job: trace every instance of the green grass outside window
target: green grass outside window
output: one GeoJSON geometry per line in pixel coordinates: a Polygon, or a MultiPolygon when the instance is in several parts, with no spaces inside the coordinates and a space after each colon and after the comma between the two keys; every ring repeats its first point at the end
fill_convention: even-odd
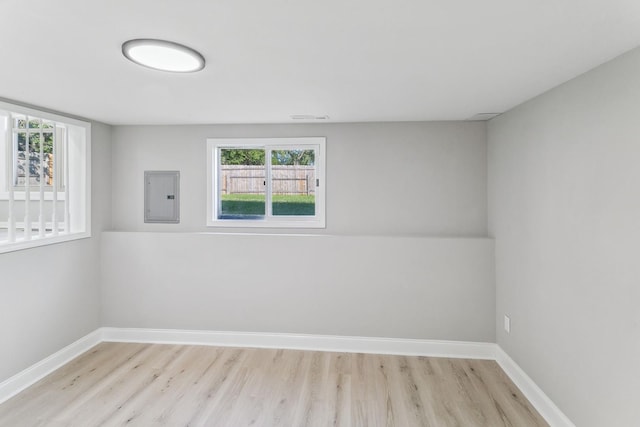
{"type": "MultiPolygon", "coordinates": [[[[222,196],[222,215],[265,215],[265,196],[253,194],[227,194],[222,196]]],[[[311,216],[315,215],[315,195],[272,195],[273,209],[273,215],[286,216],[284,215],[303,216],[311,216]]]]}

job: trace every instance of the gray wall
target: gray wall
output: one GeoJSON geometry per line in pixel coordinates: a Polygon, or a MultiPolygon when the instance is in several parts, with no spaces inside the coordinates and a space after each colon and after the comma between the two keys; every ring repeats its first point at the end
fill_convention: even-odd
{"type": "Polygon", "coordinates": [[[120,126],[114,128],[113,173],[113,213],[114,229],[126,231],[212,231],[205,227],[206,207],[206,137],[327,136],[327,228],[313,233],[386,235],[475,236],[486,236],[486,149],[485,124],[480,122],[447,122],[442,123],[391,123],[312,125],[168,126],[120,126]],[[143,224],[143,171],[164,169],[181,171],[181,225],[143,224]]]}
{"type": "MultiPolygon", "coordinates": [[[[113,219],[115,232],[105,233],[102,298],[104,326],[286,332],[485,341],[495,340],[494,315],[493,247],[491,240],[469,236],[486,236],[486,124],[469,122],[465,123],[393,123],[309,125],[170,126],[127,126],[114,128],[113,169],[113,219]],[[236,235],[206,228],[206,137],[327,136],[327,230],[313,230],[314,235],[274,236],[284,231],[259,229],[259,234],[236,235]],[[181,171],[181,225],[143,224],[143,171],[164,169],[181,171]],[[193,231],[217,232],[213,234],[188,234],[193,231]],[[458,239],[442,239],[434,236],[454,236],[458,239]]],[[[308,234],[310,230],[298,230],[296,234],[308,234]]]]}
{"type": "Polygon", "coordinates": [[[491,342],[495,340],[494,315],[493,242],[489,239],[453,239],[364,236],[253,235],[180,233],[108,232],[103,234],[103,322],[105,326],[226,331],[269,332],[401,338],[415,338],[491,342]]]}
{"type": "Polygon", "coordinates": [[[545,94],[491,121],[488,127],[489,153],[489,203],[490,233],[496,241],[497,339],[499,344],[578,426],[623,426],[640,425],[640,290],[640,50],[636,49],[545,94]],[[512,329],[508,335],[502,330],[502,315],[511,315],[512,329]]]}
{"type": "Polygon", "coordinates": [[[111,218],[110,207],[111,179],[111,127],[93,122],[92,128],[92,238],[0,254],[0,335],[2,342],[0,349],[0,382],[52,354],[100,326],[100,293],[99,289],[100,271],[100,232],[110,227],[111,218]]]}

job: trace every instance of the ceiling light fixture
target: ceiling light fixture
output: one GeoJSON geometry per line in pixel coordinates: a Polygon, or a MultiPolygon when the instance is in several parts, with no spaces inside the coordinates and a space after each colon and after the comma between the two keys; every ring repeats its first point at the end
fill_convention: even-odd
{"type": "Polygon", "coordinates": [[[153,69],[163,71],[183,73],[194,72],[202,70],[205,65],[205,59],[200,53],[186,46],[169,41],[152,39],[133,39],[122,44],[122,52],[125,57],[135,63],[153,69]]]}

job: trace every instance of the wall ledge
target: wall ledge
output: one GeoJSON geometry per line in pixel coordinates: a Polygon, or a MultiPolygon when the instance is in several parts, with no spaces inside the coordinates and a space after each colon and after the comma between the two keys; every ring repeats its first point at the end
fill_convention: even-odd
{"type": "Polygon", "coordinates": [[[372,234],[368,233],[362,234],[333,233],[304,231],[294,232],[275,229],[271,232],[259,231],[252,229],[239,231],[231,228],[225,231],[215,230],[158,230],[114,229],[101,231],[104,234],[140,235],[161,236],[189,236],[216,237],[229,237],[233,236],[244,237],[262,236],[267,237],[318,238],[383,239],[433,240],[448,241],[494,241],[494,238],[488,235],[464,234],[459,235],[451,234],[433,234],[417,233],[407,234],[403,233],[395,234],[372,234]]]}

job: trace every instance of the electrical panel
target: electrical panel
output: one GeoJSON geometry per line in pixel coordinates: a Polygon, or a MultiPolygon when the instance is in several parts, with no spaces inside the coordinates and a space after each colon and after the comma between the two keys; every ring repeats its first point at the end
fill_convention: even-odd
{"type": "Polygon", "coordinates": [[[144,223],[170,223],[174,224],[179,223],[179,185],[180,175],[179,171],[145,171],[144,174],[145,189],[144,194],[144,223]]]}

